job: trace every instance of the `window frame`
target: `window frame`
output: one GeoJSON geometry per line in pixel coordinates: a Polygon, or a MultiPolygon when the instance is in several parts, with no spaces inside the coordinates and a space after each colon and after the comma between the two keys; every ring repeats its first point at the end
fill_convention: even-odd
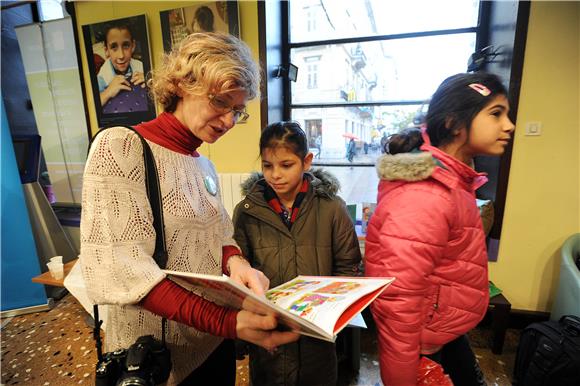
{"type": "MultiPolygon", "coordinates": [[[[502,48],[509,54],[501,60],[484,64],[481,69],[497,74],[502,78],[507,89],[510,103],[510,118],[516,125],[519,97],[522,79],[523,65],[530,9],[530,1],[512,2],[504,2],[496,0],[481,1],[476,36],[476,51],[491,45],[502,48]]],[[[260,58],[266,69],[266,78],[262,90],[261,117],[262,129],[270,122],[291,119],[291,108],[299,108],[303,105],[292,105],[290,81],[286,77],[278,78],[273,75],[279,67],[288,68],[290,60],[290,47],[289,1],[259,1],[258,7],[260,58]]],[[[491,262],[497,259],[507,192],[513,144],[513,140],[508,146],[503,156],[492,162],[475,160],[479,170],[485,170],[495,180],[491,187],[481,198],[494,200],[495,221],[488,239],[488,251],[491,262]]],[[[361,37],[321,41],[317,43],[329,42],[350,43],[361,40],[361,37]]],[[[331,105],[312,104],[308,107],[331,107],[354,106],[348,102],[331,105]]],[[[376,103],[387,106],[394,101],[383,102],[358,102],[359,106],[372,106],[376,103]]],[[[375,36],[364,38],[369,40],[382,39],[386,36],[394,38],[409,34],[375,36]]],[[[292,47],[306,46],[315,42],[292,43],[292,47]]],[[[416,33],[412,35],[419,37],[425,34],[432,34],[440,31],[431,31],[426,33],[416,33]]],[[[404,101],[409,104],[423,104],[424,101],[404,101]]],[[[356,167],[367,167],[375,165],[358,163],[356,167]]],[[[457,30],[439,30],[452,32],[457,30]]]]}
{"type": "MultiPolygon", "coordinates": [[[[361,43],[379,41],[398,40],[402,39],[475,33],[476,37],[476,50],[483,46],[481,35],[488,36],[488,20],[484,17],[490,13],[485,11],[482,0],[480,4],[478,21],[476,26],[451,29],[412,32],[395,34],[377,35],[348,38],[329,39],[292,43],[290,39],[290,11],[289,2],[283,2],[281,7],[283,24],[282,38],[284,43],[281,50],[281,54],[283,63],[290,63],[291,49],[331,45],[361,43]]],[[[334,108],[341,107],[368,108],[378,106],[398,106],[421,105],[425,103],[425,99],[409,100],[383,100],[352,102],[347,101],[343,102],[317,103],[292,103],[291,81],[284,77],[283,81],[284,97],[284,120],[290,120],[294,109],[334,108]]],[[[374,166],[373,162],[358,162],[354,164],[334,164],[318,160],[314,166],[325,167],[329,166],[348,167],[363,167],[374,166]]],[[[308,69],[303,67],[303,75],[309,76],[308,69]]]]}

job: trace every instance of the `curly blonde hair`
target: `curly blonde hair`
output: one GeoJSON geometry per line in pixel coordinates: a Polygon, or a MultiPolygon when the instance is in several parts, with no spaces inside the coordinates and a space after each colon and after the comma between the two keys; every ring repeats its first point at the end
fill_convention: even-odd
{"type": "Polygon", "coordinates": [[[182,91],[194,95],[219,94],[235,90],[242,90],[246,92],[249,100],[257,97],[259,93],[260,77],[260,68],[252,57],[250,48],[242,41],[234,36],[221,33],[195,33],[188,36],[170,53],[164,55],[163,62],[157,69],[152,71],[147,84],[153,97],[163,105],[164,111],[174,112],[182,91]]]}

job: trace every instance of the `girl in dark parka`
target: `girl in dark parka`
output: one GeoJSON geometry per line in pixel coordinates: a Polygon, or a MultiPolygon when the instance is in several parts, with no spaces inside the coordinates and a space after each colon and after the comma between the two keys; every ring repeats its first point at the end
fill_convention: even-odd
{"type": "MultiPolygon", "coordinates": [[[[256,269],[261,270],[269,279],[272,287],[279,285],[299,275],[338,275],[353,276],[357,274],[361,257],[356,233],[345,204],[336,194],[339,188],[338,180],[329,173],[318,169],[308,174],[314,155],[309,152],[306,136],[298,124],[294,122],[279,122],[270,125],[261,133],[260,146],[263,174],[256,173],[244,183],[243,188],[246,198],[237,205],[234,214],[234,236],[244,255],[256,269]]],[[[303,336],[298,342],[282,346],[273,354],[256,346],[250,346],[250,374],[253,386],[266,385],[335,385],[337,381],[337,362],[334,344],[320,340],[303,336]]]]}

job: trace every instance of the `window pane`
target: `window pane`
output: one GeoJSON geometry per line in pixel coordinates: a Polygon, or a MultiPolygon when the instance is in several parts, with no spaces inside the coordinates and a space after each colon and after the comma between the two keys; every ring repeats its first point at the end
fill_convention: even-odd
{"type": "MultiPolygon", "coordinates": [[[[366,202],[371,203],[375,203],[377,199],[377,195],[379,179],[376,170],[374,166],[347,167],[333,166],[324,166],[324,170],[326,170],[333,174],[340,182],[341,187],[338,195],[348,204],[354,204],[366,202]]],[[[357,217],[360,220],[361,215],[359,207],[357,217]]]]}
{"type": "Polygon", "coordinates": [[[299,67],[297,82],[292,82],[292,104],[313,103],[423,100],[429,98],[441,81],[450,75],[466,71],[468,58],[475,49],[476,33],[459,34],[370,42],[297,48],[291,50],[291,62],[299,67]]]}
{"type": "Polygon", "coordinates": [[[51,20],[64,18],[64,14],[62,0],[37,0],[40,10],[40,17],[42,21],[47,21],[51,20]]]}
{"type": "Polygon", "coordinates": [[[377,0],[291,0],[290,5],[291,42],[295,43],[331,39],[406,33],[473,27],[477,26],[479,6],[479,0],[411,0],[399,1],[377,0]]]}
{"type": "Polygon", "coordinates": [[[379,106],[359,108],[349,107],[292,109],[292,120],[297,121],[305,131],[309,143],[310,151],[315,155],[314,164],[337,165],[374,164],[377,157],[382,154],[382,146],[387,137],[403,128],[416,125],[415,119],[420,120],[420,116],[426,107],[419,105],[410,105],[406,106],[379,106]]]}

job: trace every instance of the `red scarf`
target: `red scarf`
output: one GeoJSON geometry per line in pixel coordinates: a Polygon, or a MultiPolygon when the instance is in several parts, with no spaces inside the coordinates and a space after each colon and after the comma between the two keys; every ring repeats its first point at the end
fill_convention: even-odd
{"type": "Polygon", "coordinates": [[[301,187],[294,200],[293,206],[288,212],[274,191],[266,181],[262,180],[264,187],[264,197],[268,204],[280,217],[289,230],[290,230],[297,217],[300,206],[305,197],[310,185],[308,178],[305,175],[301,187]]]}
{"type": "Polygon", "coordinates": [[[150,121],[139,124],[134,127],[144,138],[168,149],[182,154],[191,155],[195,157],[200,156],[196,149],[203,143],[198,138],[172,114],[167,112],[162,112],[157,118],[150,121]]]}

